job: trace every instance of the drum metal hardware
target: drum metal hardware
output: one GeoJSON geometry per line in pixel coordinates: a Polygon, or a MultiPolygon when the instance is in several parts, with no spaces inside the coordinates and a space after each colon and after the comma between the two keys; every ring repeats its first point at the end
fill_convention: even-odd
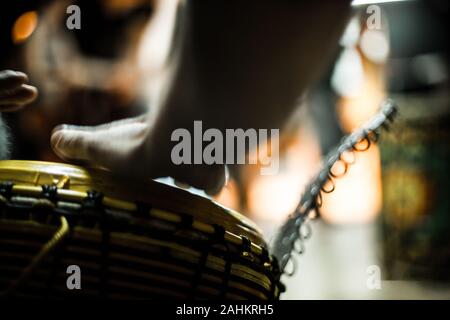
{"type": "Polygon", "coordinates": [[[305,241],[311,237],[311,229],[310,222],[320,216],[320,208],[322,204],[322,197],[321,192],[330,193],[335,189],[334,179],[344,175],[347,171],[349,166],[355,162],[355,152],[363,152],[370,148],[371,144],[377,142],[380,134],[380,129],[388,129],[390,124],[395,118],[397,111],[397,105],[391,100],[386,100],[382,105],[379,112],[365,125],[342,139],[340,144],[325,157],[323,163],[322,168],[316,177],[306,188],[297,207],[282,226],[279,230],[272,247],[272,253],[280,262],[281,272],[289,276],[295,274],[296,264],[293,256],[294,252],[298,254],[303,254],[305,249],[305,241]],[[337,169],[337,165],[341,167],[341,170],[337,169]]]}

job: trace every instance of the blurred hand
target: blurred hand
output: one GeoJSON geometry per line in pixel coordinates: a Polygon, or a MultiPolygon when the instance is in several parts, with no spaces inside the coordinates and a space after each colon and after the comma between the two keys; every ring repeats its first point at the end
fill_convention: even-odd
{"type": "Polygon", "coordinates": [[[146,116],[117,121],[102,125],[89,127],[83,126],[62,125],[55,128],[51,137],[51,145],[56,154],[63,159],[73,162],[77,162],[86,165],[107,168],[117,175],[140,180],[169,176],[175,179],[178,185],[189,185],[201,189],[210,194],[217,194],[225,183],[225,165],[174,165],[170,158],[170,136],[165,128],[165,121],[159,120],[155,126],[153,121],[149,121],[146,116]]]}
{"type": "MultiPolygon", "coordinates": [[[[179,17],[182,32],[159,33],[163,28],[156,28],[152,30],[157,48],[163,43],[171,44],[170,49],[156,70],[155,110],[157,115],[155,119],[136,118],[94,127],[56,127],[51,138],[52,147],[59,156],[70,161],[82,161],[89,164],[108,168],[116,174],[143,179],[170,176],[178,181],[212,193],[218,192],[225,182],[225,165],[174,165],[171,159],[171,133],[178,128],[191,128],[194,120],[202,120],[205,128],[216,128],[224,132],[227,128],[258,129],[281,128],[297,106],[298,99],[310,84],[316,80],[337,48],[339,38],[350,16],[350,1],[330,1],[325,7],[320,3],[305,1],[261,1],[217,0],[213,1],[173,1],[169,3],[181,3],[179,17]],[[271,28],[258,28],[266,25],[271,28]],[[174,39],[167,38],[173,34],[174,39]]],[[[160,21],[168,21],[167,30],[172,30],[169,19],[162,17],[160,21]]],[[[178,6],[172,6],[173,17],[178,6]]],[[[160,1],[166,5],[170,1],[160,1]]]]}
{"type": "Polygon", "coordinates": [[[32,102],[37,96],[38,91],[35,87],[25,84],[29,81],[27,75],[21,72],[14,71],[8,70],[0,71],[0,112],[9,112],[16,111],[22,108],[26,105],[32,102]]]}

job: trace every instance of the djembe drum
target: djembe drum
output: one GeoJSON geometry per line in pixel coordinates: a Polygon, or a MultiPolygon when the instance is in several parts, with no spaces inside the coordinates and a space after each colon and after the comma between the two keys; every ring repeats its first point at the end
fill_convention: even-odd
{"type": "Polygon", "coordinates": [[[6,296],[41,297],[60,297],[67,296],[121,298],[188,298],[277,299],[281,288],[278,264],[270,255],[260,233],[255,225],[240,214],[222,207],[210,200],[170,186],[152,181],[142,184],[116,180],[107,171],[87,170],[73,165],[28,161],[0,161],[0,291],[6,296]],[[67,283],[69,266],[77,266],[81,272],[81,290],[68,290],[67,283]]]}
{"type": "Polygon", "coordinates": [[[310,237],[309,222],[319,216],[322,192],[332,192],[334,188],[333,180],[344,174],[355,159],[355,152],[367,150],[378,139],[381,127],[386,129],[395,116],[397,108],[393,101],[386,100],[376,115],[365,125],[342,139],[341,143],[324,158],[322,169],[306,188],[297,207],[279,229],[269,252],[257,227],[246,218],[207,199],[173,187],[152,181],[146,183],[130,182],[115,178],[107,171],[89,170],[69,165],[28,161],[0,161],[0,288],[3,295],[60,297],[74,295],[85,297],[130,298],[186,298],[277,299],[284,288],[280,281],[281,274],[288,275],[295,271],[294,254],[304,252],[304,241],[310,237]],[[82,290],[69,290],[66,281],[68,268],[75,266],[81,270],[82,290]],[[294,265],[289,272],[289,263],[294,265]]]}

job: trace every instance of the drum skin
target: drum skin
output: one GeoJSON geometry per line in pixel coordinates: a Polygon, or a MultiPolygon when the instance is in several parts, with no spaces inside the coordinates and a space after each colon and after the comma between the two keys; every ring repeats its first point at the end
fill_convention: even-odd
{"type": "Polygon", "coordinates": [[[144,182],[128,181],[114,176],[111,172],[95,169],[85,169],[77,166],[45,162],[25,161],[0,161],[0,291],[5,295],[59,298],[63,297],[145,299],[185,298],[206,299],[224,298],[233,299],[277,299],[282,288],[278,263],[270,254],[258,228],[249,219],[210,200],[183,190],[153,181],[144,182]],[[77,266],[81,271],[81,289],[70,289],[68,285],[68,270],[69,266],[77,266]]]}

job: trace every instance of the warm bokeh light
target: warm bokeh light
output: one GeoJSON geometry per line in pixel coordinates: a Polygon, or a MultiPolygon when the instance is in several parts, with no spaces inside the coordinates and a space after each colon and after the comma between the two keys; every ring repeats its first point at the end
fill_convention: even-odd
{"type": "MultiPolygon", "coordinates": [[[[382,202],[381,167],[379,148],[373,145],[367,151],[355,153],[356,159],[343,177],[336,179],[335,190],[329,194],[324,194],[322,213],[323,219],[331,223],[349,224],[356,223],[369,223],[380,213],[382,202]]],[[[351,96],[342,95],[338,102],[337,109],[340,123],[345,132],[349,133],[364,124],[375,114],[385,97],[384,63],[389,51],[387,40],[383,33],[371,33],[366,30],[363,34],[366,38],[361,39],[360,50],[356,51],[360,57],[351,64],[359,63],[364,76],[360,79],[360,88],[351,96]],[[379,48],[380,42],[384,45],[379,48]]]]}
{"type": "Polygon", "coordinates": [[[15,22],[12,31],[12,38],[13,42],[17,44],[23,42],[33,33],[36,28],[38,21],[38,16],[36,11],[30,11],[21,15],[15,22]]]}
{"type": "MultiPolygon", "coordinates": [[[[332,86],[336,93],[341,97],[337,106],[339,118],[342,127],[346,132],[350,132],[362,125],[374,115],[385,97],[385,72],[384,65],[390,52],[389,40],[385,31],[381,30],[371,30],[367,28],[360,33],[359,41],[353,45],[345,48],[336,62],[331,80],[332,86]]],[[[353,30],[349,26],[347,30],[353,30]]],[[[346,34],[351,33],[347,31],[346,34]]]]}
{"type": "Polygon", "coordinates": [[[328,194],[323,193],[323,205],[321,209],[322,218],[329,223],[351,224],[358,223],[370,223],[380,212],[382,203],[381,174],[381,167],[379,151],[378,147],[374,145],[368,151],[356,153],[356,160],[354,164],[349,166],[347,173],[342,177],[335,179],[335,190],[328,194]]]}
{"type": "Polygon", "coordinates": [[[122,13],[135,8],[149,3],[152,4],[156,1],[152,0],[104,0],[100,2],[100,3],[105,11],[110,13],[113,14],[122,14],[122,13]]]}
{"type": "Polygon", "coordinates": [[[385,96],[383,72],[382,68],[373,64],[365,62],[364,65],[364,77],[359,95],[352,97],[342,97],[338,104],[338,115],[342,127],[346,132],[350,132],[363,124],[367,121],[375,114],[379,107],[385,96]]]}
{"type": "Polygon", "coordinates": [[[303,127],[298,133],[298,135],[287,149],[280,163],[280,170],[279,174],[270,176],[262,176],[258,175],[250,184],[248,192],[248,206],[253,218],[259,221],[263,221],[282,222],[296,207],[304,188],[317,171],[320,165],[321,153],[319,143],[314,133],[303,127]]]}
{"type": "Polygon", "coordinates": [[[360,45],[361,49],[365,56],[373,62],[378,64],[385,63],[388,57],[390,48],[387,37],[382,31],[378,30],[365,30],[361,36],[360,45]]]}
{"type": "Polygon", "coordinates": [[[237,211],[240,211],[240,200],[238,187],[235,181],[233,180],[229,180],[227,184],[224,187],[219,194],[214,197],[215,200],[219,203],[227,207],[237,211]]]}
{"type": "MultiPolygon", "coordinates": [[[[337,112],[340,124],[345,133],[349,133],[367,122],[377,111],[386,94],[384,64],[389,51],[389,46],[385,33],[363,31],[364,39],[359,38],[359,28],[349,28],[348,39],[344,42],[348,45],[336,63],[331,83],[339,98],[337,102],[337,112]],[[358,41],[354,41],[355,36],[358,41]]],[[[248,207],[255,219],[276,222],[283,221],[296,207],[303,190],[319,168],[321,152],[317,137],[311,132],[302,128],[290,146],[280,165],[280,174],[273,176],[258,176],[250,183],[248,194],[248,207]]],[[[380,212],[382,203],[381,168],[380,156],[378,147],[374,145],[364,152],[348,152],[342,156],[349,165],[346,174],[342,163],[337,163],[332,170],[334,174],[343,176],[335,179],[335,188],[330,194],[323,194],[321,215],[325,221],[335,224],[346,224],[371,223],[380,212]]],[[[332,190],[332,185],[327,185],[326,189],[332,190]]]]}

